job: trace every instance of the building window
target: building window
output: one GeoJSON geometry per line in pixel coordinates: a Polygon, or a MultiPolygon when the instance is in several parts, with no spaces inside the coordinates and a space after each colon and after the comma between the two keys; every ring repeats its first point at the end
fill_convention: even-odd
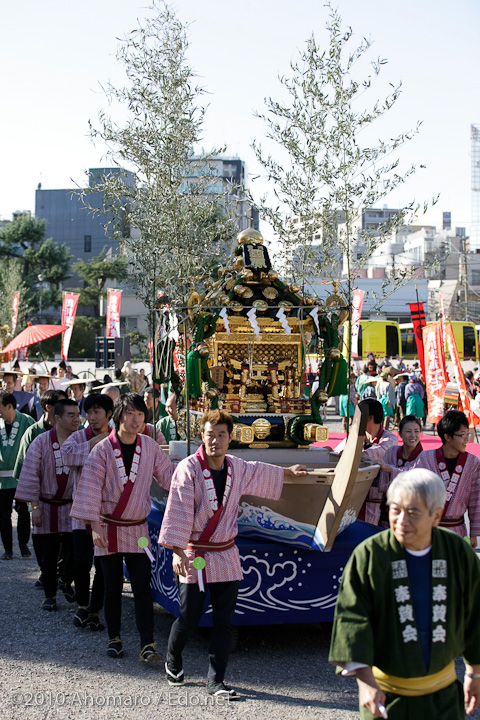
{"type": "Polygon", "coordinates": [[[138,327],[138,317],[121,317],[121,335],[125,335],[137,329],[138,327]]]}
{"type": "Polygon", "coordinates": [[[85,235],[84,238],[84,252],[86,253],[90,253],[92,248],[91,247],[92,243],[91,240],[91,235],[85,235]]]}
{"type": "Polygon", "coordinates": [[[480,270],[472,270],[472,285],[479,286],[480,284],[480,270]]]}

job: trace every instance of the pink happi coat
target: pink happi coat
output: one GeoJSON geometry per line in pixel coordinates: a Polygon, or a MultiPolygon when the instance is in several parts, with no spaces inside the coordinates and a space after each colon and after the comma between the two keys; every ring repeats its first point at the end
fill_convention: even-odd
{"type": "MultiPolygon", "coordinates": [[[[195,550],[187,550],[188,542],[198,540],[207,523],[214,514],[207,493],[207,489],[199,460],[193,454],[179,463],[174,475],[159,536],[159,544],[184,550],[191,563],[186,577],[178,576],[181,583],[197,583],[197,575],[193,565],[195,550]]],[[[237,519],[241,495],[251,495],[271,499],[279,499],[282,491],[284,472],[282,468],[259,462],[248,462],[236,457],[227,455],[227,459],[231,462],[233,475],[232,486],[216,528],[210,539],[214,543],[224,542],[233,539],[237,534],[237,519]]],[[[218,552],[204,552],[206,583],[224,582],[243,579],[238,548],[234,547],[218,552]]]]}
{"type": "MultiPolygon", "coordinates": [[[[35,438],[28,448],[25,456],[15,496],[16,500],[29,501],[33,504],[39,504],[42,512],[42,525],[38,527],[34,526],[32,530],[33,534],[51,534],[50,521],[52,506],[39,500],[39,497],[53,498],[58,490],[55,459],[52,447],[50,432],[45,432],[35,438]]],[[[57,506],[58,520],[58,532],[72,532],[72,525],[70,516],[71,504],[57,506]]],[[[67,485],[62,499],[72,498],[73,488],[73,475],[69,472],[67,485]]]]}
{"type": "MultiPolygon", "coordinates": [[[[106,438],[97,444],[91,451],[85,463],[71,511],[72,517],[89,522],[100,522],[100,514],[109,515],[113,513],[124,488],[110,440],[106,438]]],[[[133,490],[122,516],[124,520],[141,520],[147,517],[151,512],[150,488],[153,477],[162,488],[169,490],[175,466],[154,440],[146,435],[140,435],[141,450],[138,471],[133,490]]],[[[145,551],[138,546],[138,538],[145,537],[149,540],[148,526],[146,521],[140,525],[128,526],[117,526],[117,553],[140,553],[145,551]]],[[[95,546],[95,556],[111,554],[108,549],[95,546]]],[[[107,533],[107,524],[102,522],[103,526],[107,533]]]]}
{"type": "Polygon", "coordinates": [[[387,450],[390,448],[398,446],[398,439],[396,435],[390,431],[384,429],[383,432],[378,442],[379,443],[374,443],[362,453],[362,457],[371,461],[374,463],[383,458],[387,450]]]}
{"type": "Polygon", "coordinates": [[[385,497],[389,486],[399,473],[407,471],[415,466],[420,456],[411,461],[405,461],[401,468],[398,465],[397,452],[398,446],[392,446],[388,448],[383,457],[383,462],[391,468],[391,473],[380,471],[370,489],[367,498],[365,516],[365,521],[371,524],[379,525],[381,514],[381,504],[385,497]]]}
{"type": "Polygon", "coordinates": [[[154,435],[154,425],[150,423],[146,423],[144,433],[145,434],[154,439],[156,438],[156,442],[160,445],[167,445],[166,439],[161,431],[157,429],[156,431],[156,435],[154,435]]]}
{"type": "MultiPolygon", "coordinates": [[[[65,463],[70,469],[70,473],[73,479],[73,497],[75,497],[82,471],[90,452],[90,439],[87,439],[87,430],[83,429],[75,432],[65,441],[61,447],[61,452],[65,463]]],[[[72,516],[72,530],[86,530],[86,524],[72,516]]]]}
{"type": "MultiPolygon", "coordinates": [[[[480,461],[474,454],[468,453],[462,474],[444,517],[462,517],[467,511],[470,524],[470,535],[480,536],[480,461]]],[[[436,449],[422,452],[413,466],[417,468],[425,468],[439,475],[441,472],[436,459],[436,449]]],[[[468,534],[465,524],[448,528],[463,538],[468,534]]],[[[449,482],[445,482],[446,488],[449,482]]]]}

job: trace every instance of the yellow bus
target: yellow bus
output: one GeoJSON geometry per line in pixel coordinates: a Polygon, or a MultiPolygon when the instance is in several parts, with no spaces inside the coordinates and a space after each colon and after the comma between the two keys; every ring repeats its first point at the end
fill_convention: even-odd
{"type": "MultiPolygon", "coordinates": [[[[459,355],[460,361],[469,360],[478,362],[479,356],[478,334],[474,323],[465,321],[447,321],[452,327],[459,355]]],[[[418,356],[412,322],[404,324],[400,324],[401,344],[402,350],[401,354],[403,358],[409,360],[418,358],[418,356]]],[[[449,358],[448,349],[447,351],[447,358],[449,358]]]]}
{"type": "MultiPolygon", "coordinates": [[[[365,360],[370,352],[378,358],[382,358],[386,355],[393,357],[401,354],[401,340],[399,323],[392,321],[361,319],[360,323],[358,343],[358,360],[365,360]]],[[[348,338],[348,321],[343,326],[344,330],[341,345],[342,352],[345,358],[349,357],[347,345],[343,338],[348,338]]]]}

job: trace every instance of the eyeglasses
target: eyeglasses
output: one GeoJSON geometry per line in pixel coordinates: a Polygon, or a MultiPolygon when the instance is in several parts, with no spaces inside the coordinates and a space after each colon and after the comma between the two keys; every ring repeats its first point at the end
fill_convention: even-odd
{"type": "Polygon", "coordinates": [[[454,432],[454,437],[458,437],[462,439],[462,440],[467,438],[468,440],[469,434],[470,433],[456,434],[454,432]]]}

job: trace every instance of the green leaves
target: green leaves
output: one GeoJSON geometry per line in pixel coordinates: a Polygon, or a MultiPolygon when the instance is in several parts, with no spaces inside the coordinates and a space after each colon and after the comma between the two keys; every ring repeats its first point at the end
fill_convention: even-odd
{"type": "Polygon", "coordinates": [[[89,201],[88,192],[104,191],[109,219],[107,229],[120,243],[128,263],[128,280],[144,303],[153,311],[160,291],[175,305],[183,305],[192,288],[192,278],[197,277],[196,283],[201,287],[203,276],[214,259],[223,254],[235,231],[235,222],[228,209],[236,188],[220,183],[215,163],[216,151],[193,158],[194,148],[200,141],[205,109],[200,103],[204,90],[196,84],[195,75],[186,60],[188,46],[187,29],[165,3],[155,0],[151,6],[151,16],[120,41],[117,59],[123,65],[128,82],[119,88],[109,84],[105,88],[106,98],[128,111],[127,118],[118,123],[104,111],[99,115],[97,128],[91,130],[92,139],[99,136],[110,150],[109,160],[119,167],[128,166],[134,173],[128,180],[120,175],[108,175],[81,196],[92,212],[99,212],[89,201]],[[117,223],[119,216],[131,232],[120,232],[117,223]]]}
{"type": "Polygon", "coordinates": [[[13,293],[17,291],[21,292],[18,327],[19,331],[26,324],[27,316],[33,314],[33,320],[38,320],[41,296],[43,310],[61,305],[61,297],[60,284],[70,277],[69,266],[71,258],[67,245],[54,243],[52,239],[44,240],[46,221],[28,217],[19,217],[7,225],[0,234],[0,303],[3,308],[1,315],[5,318],[4,322],[10,324],[11,305],[13,293]],[[38,280],[40,274],[43,278],[41,288],[38,280]]]}
{"type": "Polygon", "coordinates": [[[414,129],[391,138],[372,141],[372,125],[394,107],[402,91],[401,83],[391,84],[391,91],[384,98],[371,100],[373,83],[387,62],[382,56],[370,61],[371,71],[362,77],[372,41],[364,38],[358,46],[351,48],[352,28],[343,28],[340,14],[328,3],[329,15],[326,25],[329,32],[329,44],[321,48],[313,34],[306,42],[297,59],[291,62],[291,76],[279,78],[285,100],[280,102],[271,98],[265,100],[266,112],[256,114],[266,125],[267,151],[256,141],[251,145],[271,185],[268,197],[260,200],[258,207],[263,218],[271,224],[279,239],[283,260],[290,275],[304,287],[321,277],[337,280],[343,275],[347,277],[346,294],[350,304],[355,276],[388,235],[413,218],[420,208],[414,201],[374,232],[362,229],[361,216],[363,210],[376,206],[383,198],[405,182],[417,168],[413,166],[401,169],[398,150],[419,132],[419,123],[414,129]]]}

